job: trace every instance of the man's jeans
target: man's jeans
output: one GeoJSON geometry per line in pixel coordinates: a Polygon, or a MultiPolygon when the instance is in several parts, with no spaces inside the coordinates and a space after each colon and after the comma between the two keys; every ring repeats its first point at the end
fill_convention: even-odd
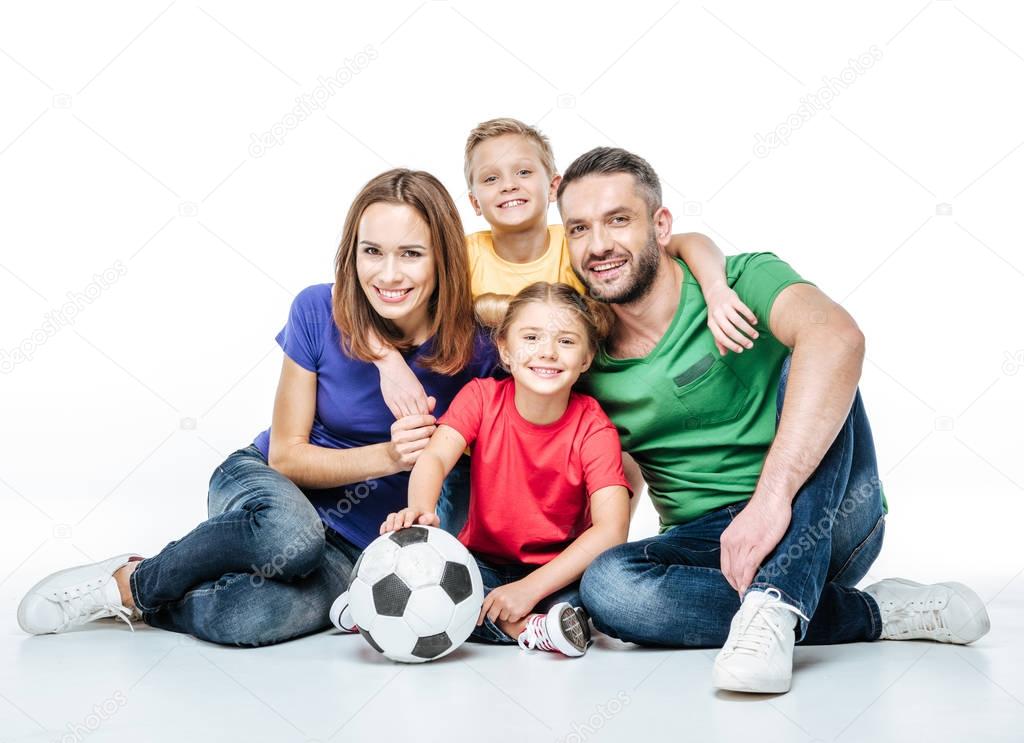
{"type": "MultiPolygon", "coordinates": [[[[534,565],[515,564],[511,565],[491,565],[474,555],[481,573],[485,596],[497,587],[520,580],[539,567],[534,565]]],[[[544,613],[557,603],[566,602],[575,607],[581,606],[578,580],[562,589],[542,599],[530,613],[544,613]]],[[[489,618],[485,618],[483,624],[475,627],[469,639],[474,641],[498,644],[516,644],[519,638],[513,638],[503,631],[489,618]]]]}
{"type": "MultiPolygon", "coordinates": [[[[784,601],[801,610],[811,621],[798,620],[797,640],[806,644],[834,644],[878,639],[881,629],[879,610],[873,598],[855,588],[880,552],[884,531],[884,513],[873,440],[859,390],[849,415],[831,448],[793,501],[791,525],[776,549],[768,555],[749,590],[778,589],[784,601]]],[[[721,508],[655,537],[614,547],[596,558],[584,575],[581,586],[582,599],[598,630],[622,640],[647,645],[678,647],[721,647],[727,638],[731,620],[741,601],[720,570],[720,536],[746,503],[721,508]]],[[[786,359],[779,384],[778,409],[780,414],[791,362],[786,359]]]]}
{"type": "MultiPolygon", "coordinates": [[[[217,643],[257,647],[280,642],[330,628],[329,609],[336,598],[348,588],[351,571],[362,550],[325,525],[302,490],[283,475],[269,467],[258,448],[252,445],[232,453],[210,478],[207,519],[180,540],[170,542],[159,554],[140,562],[129,580],[134,600],[147,624],[217,643]]],[[[468,475],[461,476],[446,484],[438,509],[464,521],[468,475]],[[449,498],[459,505],[447,505],[449,498]]],[[[442,520],[442,527],[453,528],[442,520]]]]}

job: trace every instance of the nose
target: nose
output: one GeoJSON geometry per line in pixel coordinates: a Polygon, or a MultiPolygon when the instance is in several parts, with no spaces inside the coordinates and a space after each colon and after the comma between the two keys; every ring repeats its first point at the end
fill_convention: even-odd
{"type": "Polygon", "coordinates": [[[552,334],[547,334],[542,340],[538,348],[538,356],[545,359],[556,360],[558,356],[557,338],[552,334]]]}
{"type": "Polygon", "coordinates": [[[603,257],[614,249],[614,245],[610,235],[603,225],[596,225],[590,232],[589,236],[588,253],[593,258],[599,258],[603,257]]]}
{"type": "Polygon", "coordinates": [[[518,190],[518,185],[513,178],[506,176],[503,180],[501,189],[502,193],[513,192],[518,190]]]}
{"type": "Polygon", "coordinates": [[[382,284],[394,285],[399,283],[402,277],[401,268],[397,255],[392,252],[384,256],[379,275],[379,279],[382,284]]]}

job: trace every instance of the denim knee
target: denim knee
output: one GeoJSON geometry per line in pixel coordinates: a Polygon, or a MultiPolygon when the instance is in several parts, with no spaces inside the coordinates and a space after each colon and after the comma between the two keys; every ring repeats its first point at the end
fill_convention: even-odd
{"type": "Polygon", "coordinates": [[[201,609],[193,618],[189,631],[199,639],[217,644],[241,647],[259,647],[278,643],[294,638],[308,623],[308,617],[293,616],[309,610],[299,602],[285,610],[277,602],[260,600],[260,590],[265,584],[260,575],[240,574],[228,574],[219,579],[209,588],[201,589],[202,597],[193,592],[184,601],[201,602],[201,609]]]}
{"type": "Polygon", "coordinates": [[[606,551],[593,560],[584,573],[580,583],[579,592],[583,606],[589,614],[596,628],[608,635],[617,636],[616,621],[623,616],[624,604],[623,597],[628,595],[628,587],[632,577],[629,567],[630,546],[628,543],[617,546],[606,551]]]}
{"type": "Polygon", "coordinates": [[[267,502],[257,500],[245,505],[242,510],[248,512],[253,535],[260,547],[255,551],[262,556],[258,564],[251,566],[252,572],[264,578],[288,581],[306,576],[321,564],[326,546],[324,525],[314,507],[307,500],[284,503],[275,501],[267,502]]]}

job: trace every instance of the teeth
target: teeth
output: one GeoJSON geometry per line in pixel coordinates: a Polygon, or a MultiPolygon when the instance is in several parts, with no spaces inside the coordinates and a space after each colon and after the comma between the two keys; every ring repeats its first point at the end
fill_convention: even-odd
{"type": "Polygon", "coordinates": [[[531,370],[539,375],[544,376],[553,376],[558,374],[561,370],[544,368],[531,367],[531,370]]]}
{"type": "Polygon", "coordinates": [[[514,200],[503,203],[500,208],[505,208],[516,207],[525,204],[525,200],[514,200]]]}
{"type": "Polygon", "coordinates": [[[388,290],[377,288],[381,295],[387,298],[398,298],[405,295],[409,290],[388,290]]]}
{"type": "Polygon", "coordinates": [[[611,264],[607,264],[599,266],[595,266],[591,269],[596,272],[603,272],[617,268],[625,264],[626,261],[620,261],[620,262],[611,264]]]}

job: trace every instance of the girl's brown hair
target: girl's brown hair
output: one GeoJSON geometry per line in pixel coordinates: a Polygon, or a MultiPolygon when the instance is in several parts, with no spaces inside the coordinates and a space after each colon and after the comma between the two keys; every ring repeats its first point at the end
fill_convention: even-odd
{"type": "MultiPolygon", "coordinates": [[[[580,294],[572,287],[564,283],[535,282],[524,288],[510,300],[503,318],[493,332],[494,342],[505,341],[509,329],[520,309],[530,303],[543,303],[555,305],[571,317],[575,317],[584,327],[591,352],[596,351],[600,342],[604,340],[610,331],[613,319],[611,311],[606,304],[580,294]]],[[[551,322],[556,328],[559,318],[553,318],[551,322]]]]}
{"type": "Polygon", "coordinates": [[[436,287],[429,300],[430,335],[433,339],[432,352],[417,363],[445,376],[457,373],[470,362],[474,349],[475,332],[465,235],[459,214],[449,193],[435,177],[426,172],[395,168],[370,180],[357,195],[348,212],[335,262],[336,269],[333,318],[341,333],[343,350],[353,358],[371,362],[378,359],[370,333],[374,333],[381,343],[405,351],[413,345],[391,320],[384,318],[375,311],[360,284],[356,269],[358,227],[365,210],[374,203],[404,204],[416,211],[428,225],[436,274],[436,287]]]}

